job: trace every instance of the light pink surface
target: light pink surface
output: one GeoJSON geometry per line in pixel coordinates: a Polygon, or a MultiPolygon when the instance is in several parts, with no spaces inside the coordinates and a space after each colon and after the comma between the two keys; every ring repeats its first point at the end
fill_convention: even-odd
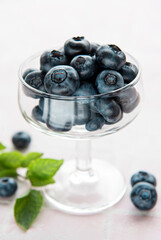
{"type": "Polygon", "coordinates": [[[89,40],[104,43],[116,43],[123,49],[132,54],[142,63],[145,97],[143,110],[137,119],[129,126],[116,134],[92,141],[92,156],[106,159],[120,168],[125,175],[128,183],[131,175],[138,170],[146,170],[151,172],[157,177],[158,183],[157,187],[159,198],[157,206],[145,216],[135,209],[129,199],[130,186],[128,184],[128,192],[122,201],[114,207],[101,214],[81,217],[64,214],[44,206],[40,214],[28,232],[23,232],[16,224],[13,217],[13,202],[10,206],[0,205],[0,240],[31,240],[35,239],[44,240],[140,240],[161,240],[161,204],[160,197],[161,189],[160,185],[161,179],[161,149],[160,145],[161,123],[161,48],[161,35],[160,31],[161,21],[161,4],[159,0],[112,1],[87,1],[61,0],[13,1],[0,1],[0,29],[1,33],[0,44],[0,141],[4,142],[7,146],[12,147],[10,139],[12,134],[19,130],[26,130],[32,135],[33,141],[29,150],[44,151],[47,157],[63,158],[67,161],[74,157],[75,146],[72,141],[48,137],[32,129],[25,121],[20,114],[17,102],[17,71],[20,64],[25,58],[38,51],[56,46],[61,46],[65,40],[75,35],[85,35],[89,40]]]}

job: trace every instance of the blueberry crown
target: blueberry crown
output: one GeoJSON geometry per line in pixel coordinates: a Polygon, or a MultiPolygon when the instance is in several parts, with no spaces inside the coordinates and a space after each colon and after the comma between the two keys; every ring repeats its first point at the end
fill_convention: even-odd
{"type": "Polygon", "coordinates": [[[78,37],[80,36],[76,37],[73,37],[73,40],[78,41],[84,40],[84,36],[78,37]]]}
{"type": "Polygon", "coordinates": [[[51,78],[51,80],[55,82],[56,83],[61,83],[66,79],[67,75],[66,71],[62,69],[58,70],[56,70],[52,73],[51,78]]]}
{"type": "Polygon", "coordinates": [[[112,85],[116,84],[117,80],[117,77],[115,75],[108,73],[105,77],[105,83],[108,85],[112,85]]]}
{"type": "Polygon", "coordinates": [[[122,51],[121,50],[121,49],[115,45],[109,45],[113,52],[117,54],[122,51]]]}
{"type": "Polygon", "coordinates": [[[51,55],[52,57],[61,58],[62,57],[62,53],[59,51],[53,50],[52,52],[51,50],[51,55]]]}

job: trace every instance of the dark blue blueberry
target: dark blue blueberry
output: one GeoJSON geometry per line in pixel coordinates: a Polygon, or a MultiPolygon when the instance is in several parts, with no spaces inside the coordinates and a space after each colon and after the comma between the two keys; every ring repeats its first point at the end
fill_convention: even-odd
{"type": "Polygon", "coordinates": [[[137,75],[138,71],[137,67],[133,64],[128,62],[126,62],[122,67],[120,70],[120,72],[124,79],[127,84],[131,82],[133,80],[134,80],[137,75]]]}
{"type": "Polygon", "coordinates": [[[41,90],[43,89],[44,79],[44,73],[41,71],[36,71],[29,73],[25,78],[25,82],[31,86],[32,87],[36,89],[41,90]]]}
{"type": "Polygon", "coordinates": [[[47,119],[46,123],[49,129],[56,131],[65,132],[71,130],[72,127],[74,123],[74,102],[72,101],[66,101],[50,99],[49,102],[49,107],[47,119]]]}
{"type": "Polygon", "coordinates": [[[48,93],[57,94],[55,95],[69,96],[73,94],[78,88],[80,84],[79,76],[77,72],[73,67],[69,66],[61,65],[63,66],[57,66],[52,68],[46,75],[44,80],[44,84],[45,88],[48,93]]]}
{"type": "Polygon", "coordinates": [[[40,69],[46,73],[53,67],[55,66],[62,65],[67,65],[68,63],[67,57],[66,56],[64,52],[65,51],[59,50],[60,51],[54,50],[50,52],[50,51],[45,52],[41,55],[40,60],[40,69]]]}
{"type": "Polygon", "coordinates": [[[109,69],[118,70],[124,65],[126,61],[126,57],[124,53],[122,52],[120,48],[115,45],[106,45],[99,47],[96,52],[96,54],[97,60],[100,66],[105,69],[109,69]]]}
{"type": "Polygon", "coordinates": [[[133,188],[131,194],[131,199],[136,208],[138,208],[140,210],[148,210],[152,209],[155,205],[157,201],[157,194],[156,190],[154,186],[148,183],[137,183],[133,188]]]}
{"type": "Polygon", "coordinates": [[[106,124],[109,123],[109,124],[113,124],[121,120],[122,118],[122,111],[120,107],[116,102],[115,100],[114,100],[106,97],[103,97],[99,98],[96,102],[96,106],[98,111],[104,118],[106,122],[106,124]]]}
{"type": "MultiPolygon", "coordinates": [[[[46,89],[45,91],[43,80],[44,82],[44,73],[42,71],[36,70],[38,71],[35,71],[28,73],[26,77],[25,78],[25,82],[32,87],[39,90],[40,91],[46,92],[46,89]]],[[[24,85],[23,86],[23,90],[26,96],[30,97],[35,99],[40,98],[40,95],[34,92],[34,90],[30,89],[24,85]]]]}
{"type": "Polygon", "coordinates": [[[4,177],[2,178],[0,178],[0,196],[3,197],[9,197],[11,196],[16,192],[17,188],[17,183],[15,179],[14,178],[4,177]]]}
{"type": "Polygon", "coordinates": [[[95,113],[95,114],[93,113],[90,119],[86,124],[85,126],[87,131],[95,131],[102,128],[105,122],[104,118],[100,115],[101,114],[95,113]]]}
{"type": "Polygon", "coordinates": [[[156,186],[156,180],[155,176],[147,172],[143,171],[140,171],[136,173],[131,177],[131,185],[132,187],[136,184],[140,182],[146,182],[152,184],[154,186],[156,186]]]}
{"type": "Polygon", "coordinates": [[[19,149],[23,149],[27,148],[31,141],[31,138],[29,134],[25,132],[21,131],[22,132],[18,132],[13,135],[12,140],[13,143],[15,147],[19,149]]]}
{"type": "Polygon", "coordinates": [[[93,56],[95,55],[98,48],[99,46],[100,48],[100,45],[96,43],[90,43],[91,48],[90,49],[90,55],[93,56]]]}
{"type": "Polygon", "coordinates": [[[82,80],[89,79],[93,77],[96,71],[95,62],[93,58],[91,56],[87,55],[79,55],[75,57],[74,57],[71,62],[70,65],[77,70],[77,71],[79,75],[81,81],[82,80]]]}
{"type": "Polygon", "coordinates": [[[39,71],[38,70],[33,68],[30,68],[26,70],[23,74],[23,78],[24,80],[26,76],[30,73],[35,71],[39,71]]]}
{"type": "Polygon", "coordinates": [[[88,96],[97,95],[97,92],[93,84],[89,82],[84,81],[82,82],[81,82],[80,86],[77,90],[77,91],[74,92],[73,96],[84,96],[84,97],[88,96]]]}
{"type": "MultiPolygon", "coordinates": [[[[72,95],[75,96],[84,96],[84,97],[88,96],[97,95],[97,92],[94,86],[95,85],[90,82],[81,82],[80,86],[77,91],[72,95]]],[[[90,99],[92,98],[88,99],[85,99],[81,100],[81,104],[89,103],[88,104],[89,106],[92,111],[97,112],[98,112],[95,106],[95,100],[94,98],[90,99]]],[[[86,117],[89,114],[85,114],[86,117]]],[[[80,104],[80,99],[79,102],[80,104]]],[[[85,108],[86,110],[86,107],[85,108]]]]}
{"type": "Polygon", "coordinates": [[[84,54],[89,54],[90,52],[90,43],[83,37],[74,37],[70,39],[65,42],[64,47],[65,54],[71,58],[72,58],[77,55],[84,54]]]}
{"type": "Polygon", "coordinates": [[[112,70],[105,70],[103,71],[99,74],[98,75],[96,79],[96,86],[99,93],[108,93],[115,90],[120,88],[124,86],[124,80],[120,73],[117,72],[112,70]]]}
{"type": "Polygon", "coordinates": [[[123,111],[123,112],[128,113],[132,112],[138,105],[140,101],[140,97],[138,93],[134,87],[129,87],[131,88],[128,88],[124,90],[123,90],[117,94],[116,98],[115,98],[116,100],[120,105],[123,111]]]}
{"type": "Polygon", "coordinates": [[[42,117],[43,117],[43,112],[40,108],[39,106],[35,106],[32,111],[32,116],[36,121],[45,122],[42,117]]]}

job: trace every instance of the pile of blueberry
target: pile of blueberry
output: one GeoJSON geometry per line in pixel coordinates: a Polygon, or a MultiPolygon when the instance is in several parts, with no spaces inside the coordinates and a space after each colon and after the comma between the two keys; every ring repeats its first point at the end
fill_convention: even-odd
{"type": "Polygon", "coordinates": [[[155,188],[156,186],[156,177],[151,174],[144,171],[139,171],[131,177],[131,185],[133,188],[131,192],[131,199],[136,208],[137,208],[140,210],[148,210],[152,209],[155,205],[157,201],[157,193],[155,188]]]}
{"type": "Polygon", "coordinates": [[[44,98],[39,96],[29,89],[24,87],[25,94],[33,98],[40,98],[39,104],[33,109],[32,114],[33,118],[46,124],[50,129],[58,131],[67,131],[71,130],[72,126],[79,125],[85,125],[85,128],[89,131],[95,131],[102,128],[104,124],[114,124],[121,120],[123,116],[123,113],[131,113],[138,104],[140,99],[138,93],[134,87],[130,87],[118,92],[117,94],[112,94],[115,90],[120,89],[134,80],[138,73],[137,67],[133,64],[126,61],[126,56],[122,50],[115,45],[105,45],[101,46],[95,43],[91,43],[83,37],[74,37],[71,39],[67,40],[62,48],[58,50],[47,51],[42,54],[40,58],[40,70],[36,69],[28,69],[23,73],[23,77],[26,83],[32,87],[41,91],[60,96],[78,96],[84,97],[98,95],[96,98],[92,97],[80,100],[73,101],[73,106],[70,101],[58,101],[51,99],[44,98]],[[104,94],[104,96],[99,96],[100,94],[104,94]],[[110,94],[107,98],[106,94],[110,94]]]}

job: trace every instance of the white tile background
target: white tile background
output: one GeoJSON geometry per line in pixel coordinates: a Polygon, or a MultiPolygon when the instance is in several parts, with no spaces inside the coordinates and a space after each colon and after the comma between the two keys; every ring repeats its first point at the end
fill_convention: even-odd
{"type": "MultiPolygon", "coordinates": [[[[106,1],[86,0],[77,1],[71,0],[61,0],[57,1],[53,0],[13,0],[0,0],[0,140],[10,147],[12,146],[10,139],[12,134],[18,130],[25,130],[29,131],[33,138],[31,149],[34,150],[44,151],[46,155],[60,158],[71,159],[74,155],[74,145],[71,141],[48,137],[31,128],[25,121],[20,114],[17,102],[17,85],[18,79],[17,75],[18,67],[25,58],[38,51],[62,45],[65,40],[71,37],[79,35],[83,35],[91,41],[95,41],[99,43],[113,43],[117,45],[122,49],[134,55],[140,62],[142,66],[144,86],[144,105],[141,113],[137,119],[129,126],[116,134],[93,141],[93,148],[92,155],[101,157],[113,162],[125,172],[128,180],[133,172],[142,169],[150,171],[156,175],[157,179],[161,181],[161,149],[160,145],[161,125],[161,0],[121,0],[106,1]]],[[[54,214],[53,226],[57,224],[61,224],[61,229],[50,230],[50,237],[45,239],[64,240],[81,240],[94,239],[101,240],[108,239],[113,240],[112,233],[111,238],[107,235],[106,224],[110,224],[110,219],[107,219],[108,212],[98,216],[85,218],[74,217],[52,212],[51,219],[54,214]],[[95,219],[98,224],[98,228],[93,230],[95,219]],[[73,224],[76,220],[75,229],[69,223],[73,224]],[[69,220],[68,227],[64,225],[69,220]],[[82,224],[80,228],[77,225],[82,224]]],[[[36,236],[40,239],[44,239],[44,235],[39,230],[39,221],[43,224],[47,217],[51,212],[44,212],[37,221],[32,229],[23,238],[29,240],[36,236]]],[[[7,229],[7,221],[1,220],[3,226],[0,231],[1,240],[12,239],[14,235],[16,240],[22,239],[22,233],[14,224],[14,234],[6,235],[7,229]]],[[[145,239],[143,234],[146,229],[142,229],[139,236],[137,236],[137,240],[145,239]]],[[[149,233],[149,240],[154,236],[153,227],[151,225],[151,236],[149,233]]],[[[130,239],[127,232],[125,240],[130,239]]],[[[158,183],[158,191],[161,192],[160,185],[158,183]]],[[[117,240],[122,240],[121,236],[117,236],[117,240]]],[[[6,210],[9,217],[12,213],[6,210]]],[[[128,197],[123,200],[129,202],[128,197]]]]}

